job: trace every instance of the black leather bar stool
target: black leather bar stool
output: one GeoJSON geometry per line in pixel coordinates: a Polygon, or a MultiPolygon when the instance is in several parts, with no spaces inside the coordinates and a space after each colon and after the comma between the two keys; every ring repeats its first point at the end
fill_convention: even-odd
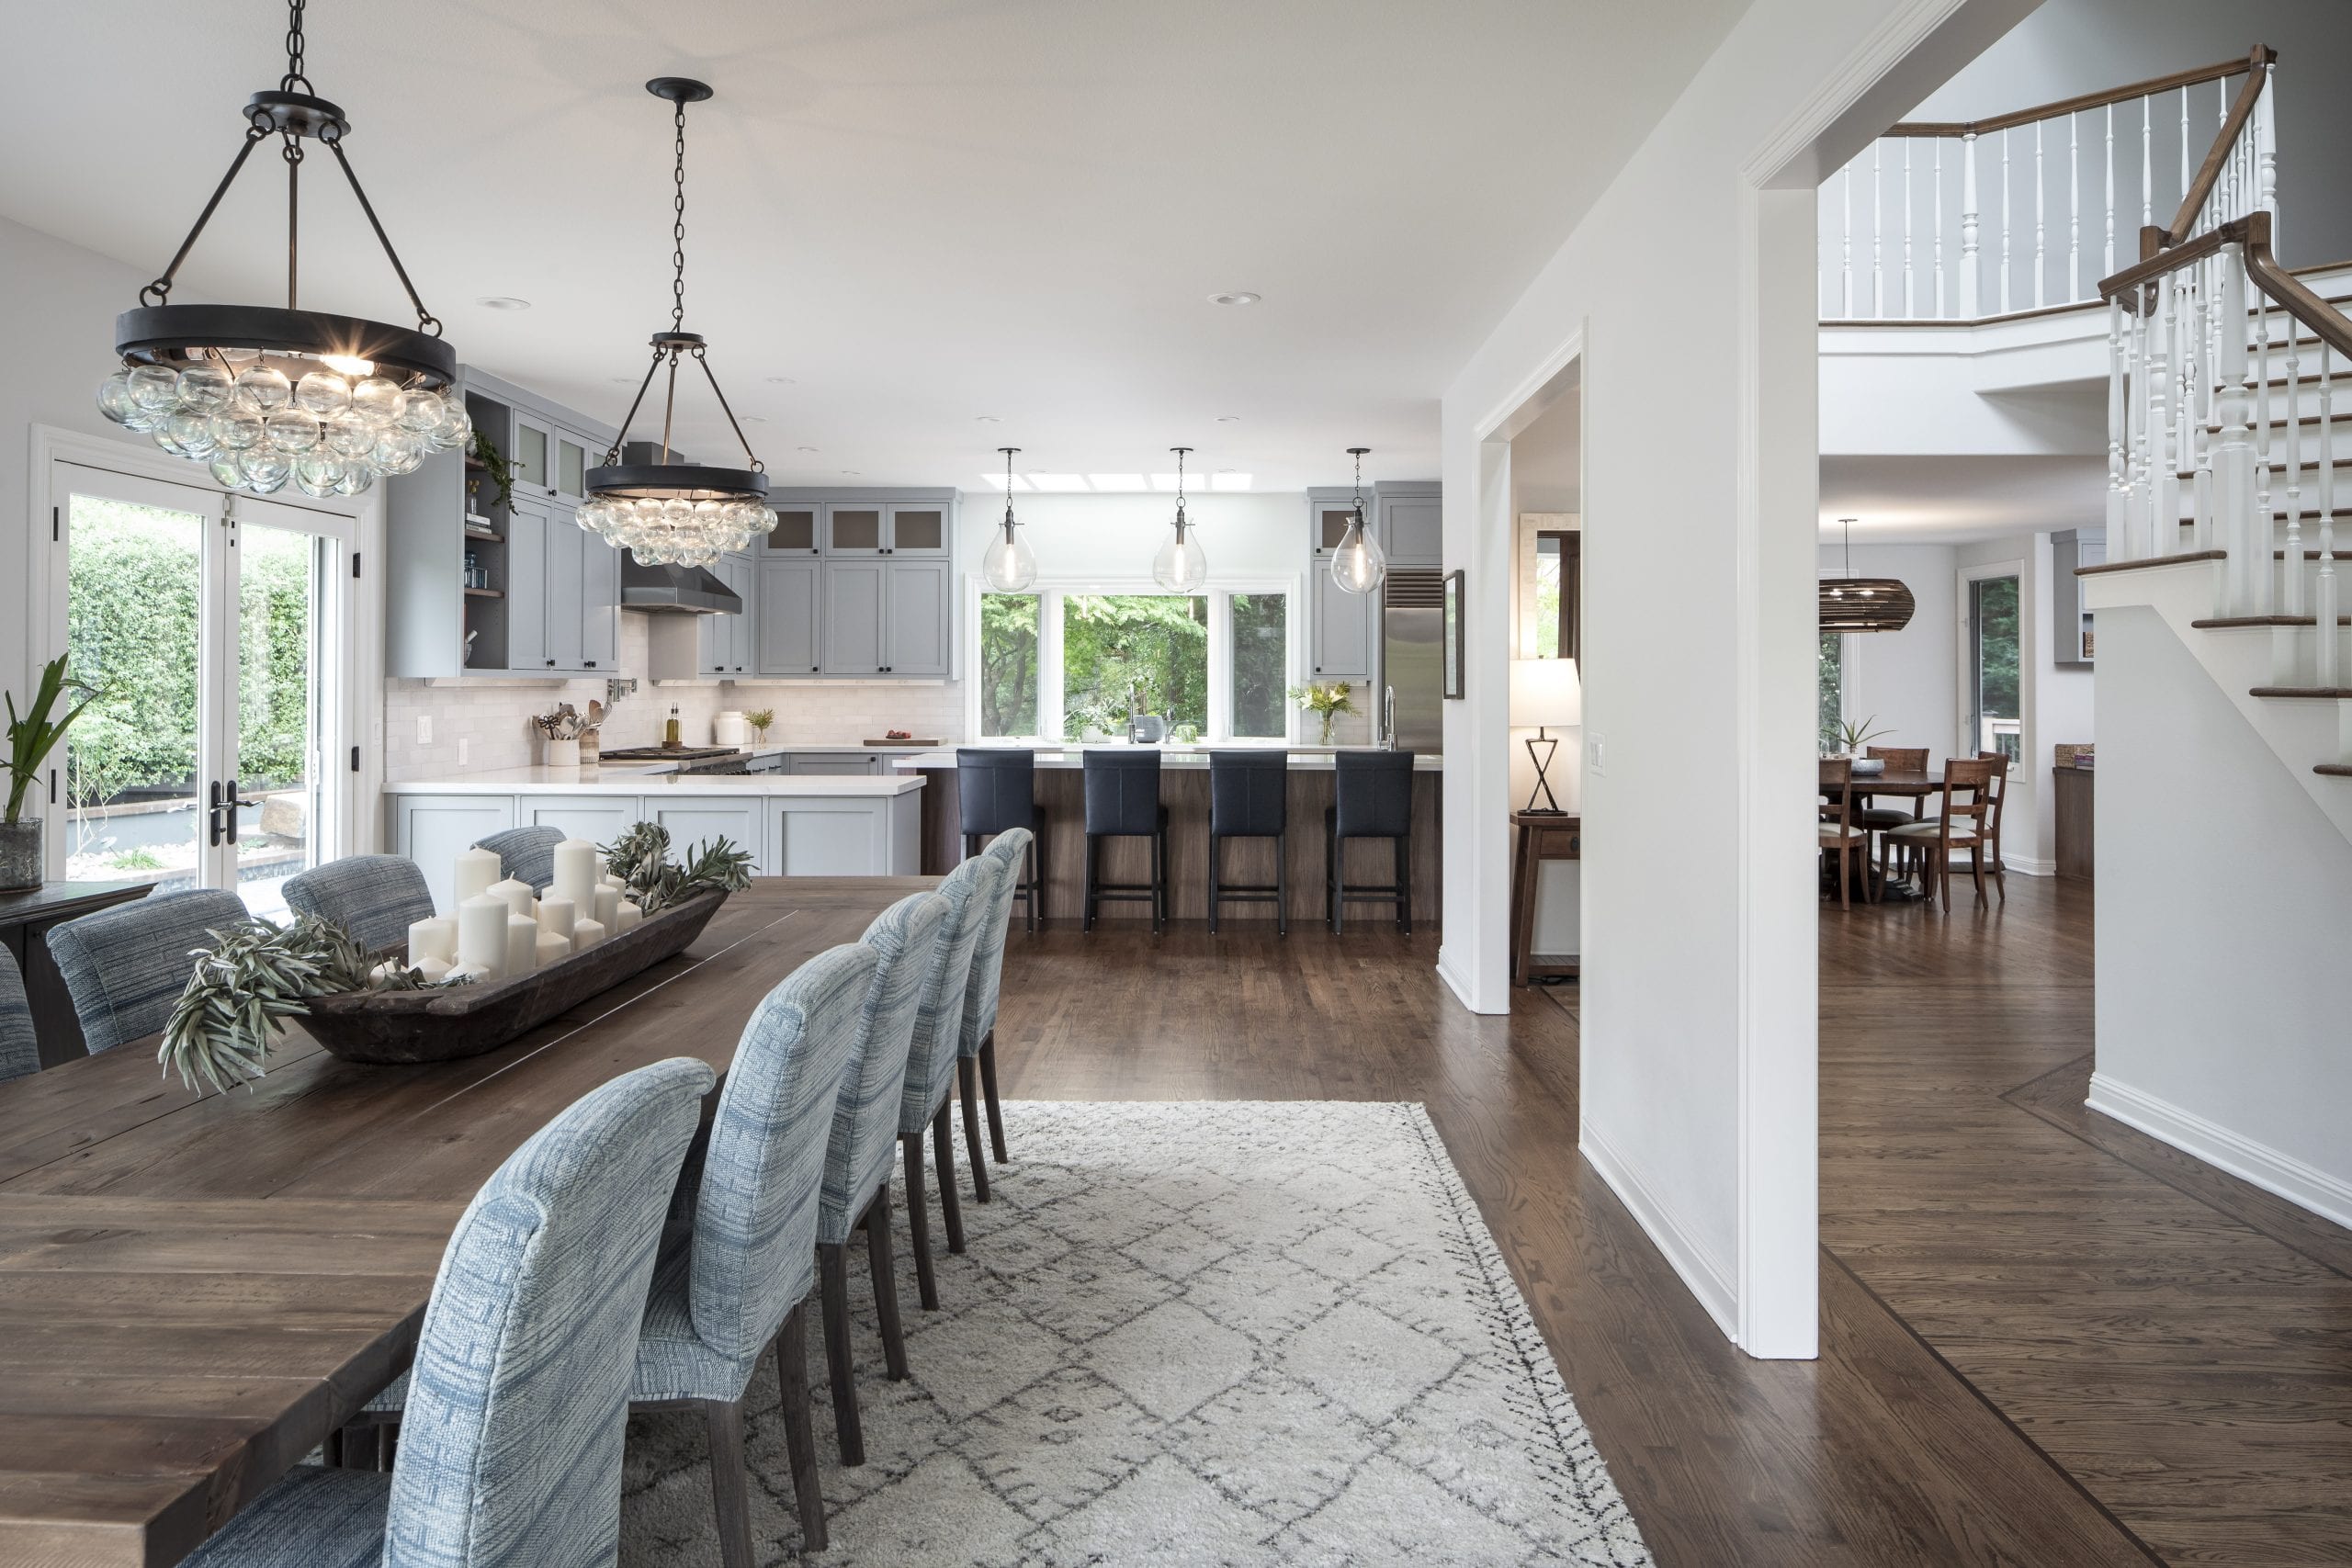
{"type": "Polygon", "coordinates": [[[1414,753],[1403,750],[1344,751],[1335,753],[1335,803],[1326,810],[1327,860],[1327,914],[1334,934],[1342,932],[1342,908],[1347,901],[1395,903],[1398,929],[1408,935],[1411,931],[1410,844],[1414,753]],[[1343,851],[1349,839],[1391,839],[1395,856],[1395,882],[1390,885],[1351,885],[1344,881],[1343,851]]]}
{"type": "Polygon", "coordinates": [[[1160,756],[1157,748],[1089,749],[1082,754],[1086,840],[1084,875],[1085,892],[1083,929],[1093,929],[1099,902],[1105,899],[1149,899],[1155,935],[1163,929],[1166,914],[1166,856],[1169,811],[1160,803],[1160,756]],[[1110,837],[1148,837],[1151,846],[1151,876],[1148,884],[1115,885],[1099,882],[1099,840],[1110,837]]]}
{"type": "Polygon", "coordinates": [[[958,749],[956,756],[964,858],[976,856],[989,838],[1015,828],[1027,828],[1034,837],[1024,863],[1024,878],[1016,884],[1015,893],[1023,905],[1027,931],[1034,933],[1044,918],[1043,900],[1046,832],[1044,813],[1035,795],[1035,754],[1027,750],[993,747],[958,749]]]}
{"type": "Polygon", "coordinates": [[[1217,931],[1219,905],[1224,900],[1275,903],[1279,935],[1287,935],[1286,826],[1288,753],[1282,750],[1212,750],[1209,760],[1211,800],[1208,848],[1208,921],[1211,933],[1217,931]],[[1225,885],[1221,879],[1221,843],[1227,838],[1272,838],[1275,848],[1275,882],[1271,885],[1225,885]]]}

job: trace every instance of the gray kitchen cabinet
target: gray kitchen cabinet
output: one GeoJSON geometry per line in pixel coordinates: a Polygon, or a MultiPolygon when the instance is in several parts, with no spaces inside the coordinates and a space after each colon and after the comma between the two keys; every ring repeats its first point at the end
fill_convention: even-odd
{"type": "Polygon", "coordinates": [[[509,795],[394,795],[393,852],[414,863],[424,875],[438,912],[454,913],[454,871],[457,855],[485,836],[514,826],[516,797],[509,795]]]}
{"type": "Polygon", "coordinates": [[[641,803],[638,798],[585,793],[576,795],[519,795],[516,826],[555,827],[570,837],[585,839],[599,844],[610,844],[641,818],[641,803]]]}
{"type": "Polygon", "coordinates": [[[543,502],[523,498],[518,487],[506,523],[507,581],[506,585],[507,637],[505,666],[519,674],[544,671],[548,666],[547,639],[546,559],[554,514],[543,502]]]}
{"type": "MultiPolygon", "coordinates": [[[[1353,514],[1352,492],[1350,489],[1327,487],[1309,490],[1308,494],[1310,519],[1310,549],[1312,558],[1318,563],[1326,562],[1341,543],[1350,519],[1353,514]]],[[[1366,497],[1366,509],[1369,515],[1374,504],[1374,498],[1366,497]]]]}
{"type": "Polygon", "coordinates": [[[544,628],[543,668],[567,672],[585,667],[585,558],[583,534],[565,511],[549,507],[544,531],[542,592],[544,628]]]}
{"type": "Polygon", "coordinates": [[[820,673],[820,608],[824,564],[814,558],[762,558],[757,567],[756,671],[763,676],[807,676],[820,673]]]}
{"type": "Polygon", "coordinates": [[[886,552],[893,557],[913,555],[945,557],[951,553],[951,509],[944,503],[933,502],[915,504],[892,503],[886,507],[886,552]]]}
{"type": "Polygon", "coordinates": [[[1320,565],[1308,573],[1308,638],[1310,674],[1317,682],[1346,681],[1369,683],[1374,668],[1374,631],[1378,595],[1351,593],[1341,589],[1320,565]]]}
{"type": "Polygon", "coordinates": [[[823,564],[823,593],[820,628],[823,672],[830,676],[868,676],[888,673],[886,629],[891,569],[881,559],[827,559],[823,564]]]}
{"type": "Polygon", "coordinates": [[[511,443],[506,455],[511,467],[514,491],[517,497],[526,495],[544,500],[549,495],[554,424],[534,411],[515,409],[511,426],[511,443]]]}
{"type": "Polygon", "coordinates": [[[1442,563],[1441,486],[1432,480],[1384,484],[1375,487],[1377,537],[1391,565],[1437,568],[1442,563]]]}
{"type": "Polygon", "coordinates": [[[582,581],[583,666],[593,672],[616,671],[621,561],[621,551],[600,536],[588,534],[567,517],[566,522],[582,539],[582,581]]]}
{"type": "Polygon", "coordinates": [[[771,507],[777,518],[776,525],[761,541],[759,547],[763,554],[791,554],[812,556],[820,553],[821,507],[815,504],[777,504],[771,507]]]}
{"type": "Polygon", "coordinates": [[[697,668],[699,674],[729,679],[756,672],[754,630],[757,625],[759,568],[750,554],[729,554],[709,569],[742,601],[742,613],[698,616],[700,652],[697,668]]]}
{"type": "Polygon", "coordinates": [[[642,802],[642,816],[663,826],[670,833],[673,858],[683,863],[691,860],[701,848],[722,837],[754,856],[754,872],[768,875],[761,796],[695,796],[667,799],[649,795],[642,802]]]}
{"type": "Polygon", "coordinates": [[[854,502],[828,502],[822,507],[823,549],[828,556],[879,556],[886,553],[888,545],[888,509],[879,502],[860,501],[854,502]]]}
{"type": "Polygon", "coordinates": [[[507,523],[508,584],[506,589],[507,668],[511,673],[563,676],[616,670],[620,564],[618,550],[578,527],[571,510],[522,495],[517,490],[507,523]]]}
{"type": "Polygon", "coordinates": [[[950,562],[943,558],[894,559],[888,563],[888,592],[883,664],[886,673],[904,677],[944,677],[949,673],[951,654],[950,616],[952,571],[950,562]]]}
{"type": "Polygon", "coordinates": [[[883,758],[878,754],[799,754],[792,758],[791,773],[805,776],[880,776],[885,771],[883,758]]]}

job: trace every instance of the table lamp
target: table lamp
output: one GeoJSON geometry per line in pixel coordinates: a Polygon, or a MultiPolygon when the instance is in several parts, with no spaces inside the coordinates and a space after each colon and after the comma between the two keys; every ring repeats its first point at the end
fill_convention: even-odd
{"type": "Polygon", "coordinates": [[[1510,723],[1515,728],[1534,728],[1538,733],[1525,740],[1535,768],[1535,784],[1525,812],[1564,816],[1547,784],[1546,773],[1560,740],[1545,732],[1551,728],[1570,728],[1581,723],[1581,684],[1576,660],[1566,658],[1512,660],[1510,669],[1510,723]],[[1547,804],[1539,807],[1535,803],[1539,797],[1547,804]]]}

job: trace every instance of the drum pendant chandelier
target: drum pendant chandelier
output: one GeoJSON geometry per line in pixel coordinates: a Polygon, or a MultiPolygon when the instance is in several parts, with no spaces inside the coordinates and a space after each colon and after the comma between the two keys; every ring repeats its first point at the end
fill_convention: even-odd
{"type": "Polygon", "coordinates": [[[647,91],[673,104],[673,287],[671,327],[651,336],[652,358],[605,462],[586,474],[587,501],[576,513],[581,525],[631,551],[641,563],[708,566],[775,528],[777,517],[765,503],[769,484],[708,365],[704,337],[684,330],[685,104],[710,99],[713,89],[690,78],[662,77],[646,83],[647,91]],[[688,356],[700,366],[745,455],[746,468],[726,468],[673,460],[672,440],[680,361],[688,356]],[[654,376],[667,368],[661,461],[649,464],[623,463],[621,446],[654,376]]]}
{"type": "Polygon", "coordinates": [[[1902,581],[1889,578],[1862,578],[1850,575],[1850,527],[1853,518],[1845,518],[1847,576],[1821,579],[1818,585],[1819,627],[1823,633],[1865,633],[1899,631],[1907,626],[1917,609],[1913,593],[1902,581]]]}
{"type": "Polygon", "coordinates": [[[141,306],[119,316],[115,336],[121,365],[98,389],[97,406],[110,421],[151,436],[161,449],[207,466],[224,488],[266,494],[292,483],[311,497],[360,493],[379,477],[413,472],[429,452],[462,448],[471,434],[461,399],[441,395],[455,378],[457,357],[419,297],[344,152],[350,124],[337,105],[315,96],[304,71],[304,0],[293,0],[288,14],[287,70],[276,90],[254,93],[245,108],[245,140],[164,272],[140,291],[141,306]],[[416,312],[415,329],[303,310],[299,307],[299,177],[309,140],[331,152],[416,312]],[[169,303],[175,275],[257,144],[279,135],[288,175],[287,300],[286,307],[169,303]]]}

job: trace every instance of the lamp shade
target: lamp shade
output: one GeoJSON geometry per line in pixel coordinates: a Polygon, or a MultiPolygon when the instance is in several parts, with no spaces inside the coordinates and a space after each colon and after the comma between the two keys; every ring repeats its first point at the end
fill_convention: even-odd
{"type": "Polygon", "coordinates": [[[1515,660],[1511,661],[1510,682],[1510,722],[1516,728],[1566,728],[1581,724],[1581,684],[1577,661],[1569,658],[1515,660]]]}
{"type": "Polygon", "coordinates": [[[1903,630],[1916,611],[1916,600],[1905,584],[1895,579],[1849,577],[1821,579],[1819,584],[1819,627],[1825,633],[1862,633],[1903,630]]]}

